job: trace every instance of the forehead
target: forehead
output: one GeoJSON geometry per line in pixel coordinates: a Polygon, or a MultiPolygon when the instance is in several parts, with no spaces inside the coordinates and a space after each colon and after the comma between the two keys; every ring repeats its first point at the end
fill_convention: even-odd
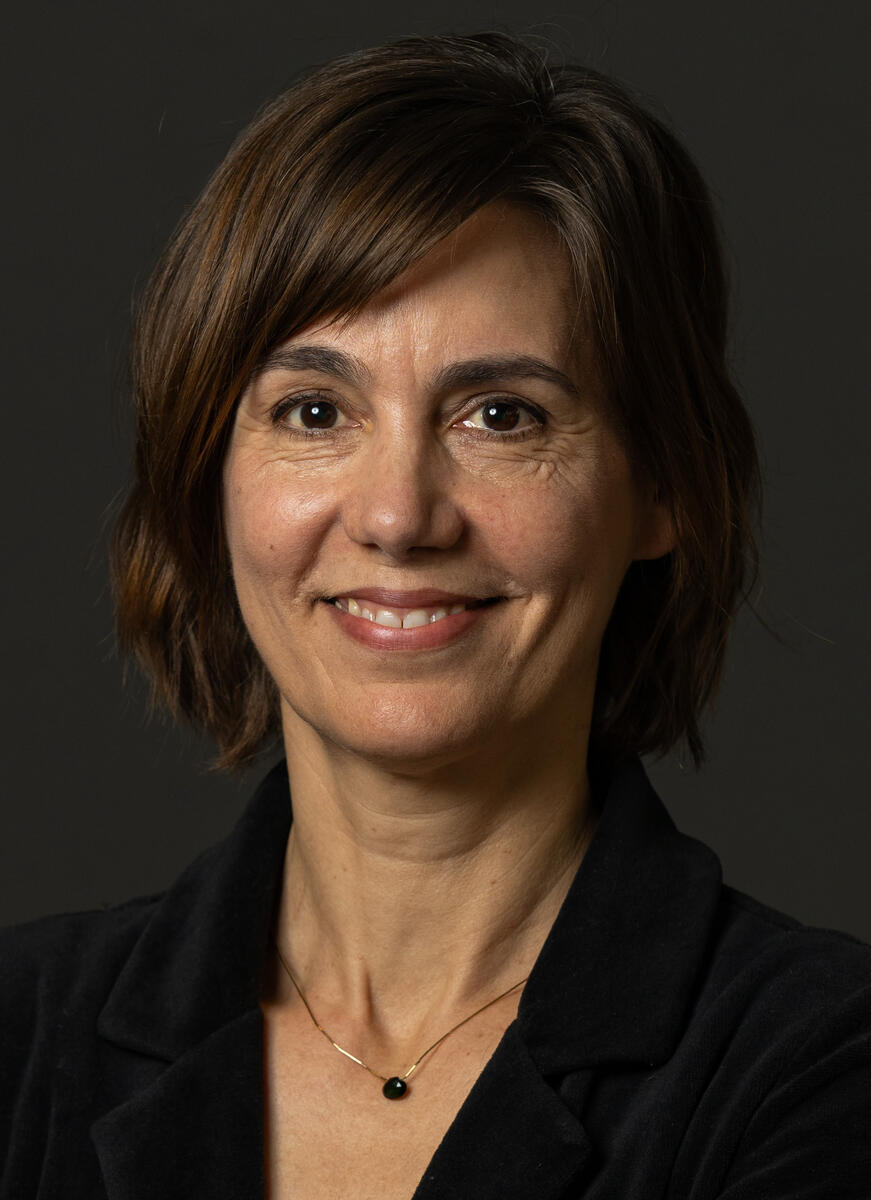
{"type": "Polygon", "coordinates": [[[333,343],[359,355],[372,356],[385,363],[499,352],[526,353],[566,359],[578,325],[570,260],[560,237],[534,214],[516,205],[491,203],[478,211],[378,294],[357,315],[317,322],[291,339],[289,344],[311,341],[333,343]]]}

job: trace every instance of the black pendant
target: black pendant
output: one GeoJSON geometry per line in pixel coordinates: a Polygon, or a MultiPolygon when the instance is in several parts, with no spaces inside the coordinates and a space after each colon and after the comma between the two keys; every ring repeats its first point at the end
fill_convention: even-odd
{"type": "Polygon", "coordinates": [[[403,1098],[407,1094],[408,1087],[405,1081],[398,1077],[392,1077],[385,1082],[382,1090],[383,1094],[387,1099],[396,1100],[403,1098]]]}

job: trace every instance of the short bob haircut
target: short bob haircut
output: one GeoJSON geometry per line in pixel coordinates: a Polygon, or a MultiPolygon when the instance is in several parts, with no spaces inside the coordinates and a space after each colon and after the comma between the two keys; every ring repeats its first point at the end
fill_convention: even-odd
{"type": "Polygon", "coordinates": [[[663,754],[684,739],[696,766],[704,759],[700,720],[720,681],[730,621],[756,576],[759,469],[752,425],[726,370],[726,284],[713,207],[697,169],[671,133],[609,78],[579,65],[548,65],[546,54],[509,33],[472,35],[412,37],[337,59],[311,72],[270,105],[238,139],[170,242],[141,300],[134,333],[132,383],[137,412],[135,479],[116,526],[112,557],[120,645],[137,656],[161,701],[217,738],[220,767],[241,766],[280,731],[278,693],[249,637],[238,608],[221,518],[221,470],[237,403],[254,370],[275,346],[319,319],[353,314],[480,207],[499,198],[537,213],[561,236],[573,268],[580,315],[592,331],[619,434],[635,470],[652,484],[673,515],[678,545],[664,558],[630,565],[603,640],[590,742],[612,754],[663,754]]]}

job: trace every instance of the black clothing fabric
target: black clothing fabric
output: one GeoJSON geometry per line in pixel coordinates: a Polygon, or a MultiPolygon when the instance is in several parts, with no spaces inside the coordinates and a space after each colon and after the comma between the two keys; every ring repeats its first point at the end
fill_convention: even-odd
{"type": "MultiPolygon", "coordinates": [[[[637,760],[615,766],[597,786],[598,828],[522,994],[519,1010],[436,1151],[413,1200],[845,1200],[871,1197],[871,947],[845,934],[807,927],[722,884],[720,863],[710,848],[678,832],[637,760]]],[[[5,930],[0,938],[3,990],[0,1036],[1,1200],[240,1200],[264,1196],[262,1021],[258,1000],[291,816],[286,768],[270,772],[228,838],[199,857],[166,893],[101,911],[53,917],[5,930]]]]}

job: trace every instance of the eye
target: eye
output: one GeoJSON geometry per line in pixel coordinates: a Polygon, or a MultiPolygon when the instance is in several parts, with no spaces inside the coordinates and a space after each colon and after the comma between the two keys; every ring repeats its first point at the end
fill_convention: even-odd
{"type": "Polygon", "coordinates": [[[337,405],[324,397],[316,395],[289,398],[277,405],[273,412],[273,422],[297,433],[305,435],[316,435],[320,432],[328,432],[341,427],[340,423],[342,415],[337,405]]]}
{"type": "Polygon", "coordinates": [[[461,423],[466,428],[476,429],[488,434],[520,437],[534,432],[545,423],[544,417],[527,405],[517,400],[506,398],[488,400],[477,408],[472,415],[464,419],[461,423]]]}

